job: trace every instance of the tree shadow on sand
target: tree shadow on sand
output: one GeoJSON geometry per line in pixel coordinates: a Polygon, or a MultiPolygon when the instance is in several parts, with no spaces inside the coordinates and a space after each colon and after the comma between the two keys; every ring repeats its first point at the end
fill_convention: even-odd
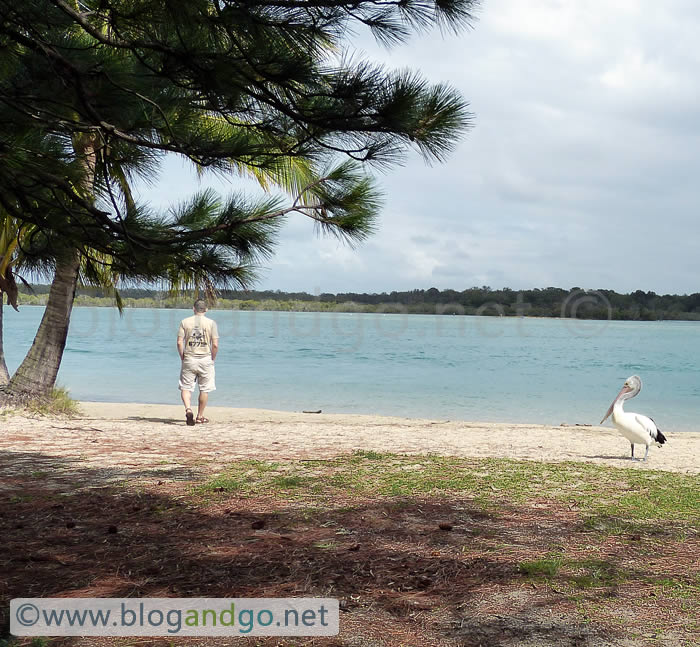
{"type": "Polygon", "coordinates": [[[184,414],[182,419],[178,418],[147,417],[141,416],[129,416],[125,418],[127,420],[143,422],[148,422],[164,424],[181,426],[184,422],[184,414]]]}
{"type": "MultiPolygon", "coordinates": [[[[177,468],[158,474],[146,470],[115,486],[113,470],[84,467],[79,461],[38,454],[0,453],[0,531],[4,549],[0,557],[0,637],[8,633],[9,600],[15,597],[329,597],[341,600],[341,637],[284,642],[279,639],[216,639],[216,645],[485,645],[547,646],[616,644],[619,631],[577,617],[574,604],[566,597],[524,577],[518,566],[526,556],[538,556],[555,547],[563,549],[583,528],[570,517],[553,518],[550,513],[505,504],[495,511],[459,497],[417,498],[409,497],[335,501],[324,497],[303,501],[278,497],[244,497],[227,491],[201,498],[177,481],[186,476],[177,468]]],[[[199,644],[196,639],[167,638],[138,644],[199,644]]],[[[89,645],[88,639],[62,639],[61,645],[89,645]]],[[[627,578],[644,578],[642,570],[627,573],[627,578]]]]}

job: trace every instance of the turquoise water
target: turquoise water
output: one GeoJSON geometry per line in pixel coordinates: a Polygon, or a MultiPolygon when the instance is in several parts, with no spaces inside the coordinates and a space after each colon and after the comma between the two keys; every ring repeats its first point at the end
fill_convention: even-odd
{"type": "MultiPolygon", "coordinates": [[[[217,364],[217,390],[211,397],[212,405],[334,412],[371,413],[428,418],[541,423],[598,423],[627,376],[637,373],[643,378],[644,390],[627,408],[653,417],[662,430],[700,430],[700,324],[691,322],[593,322],[553,319],[338,313],[293,313],[213,311],[222,338],[217,364]]],[[[177,384],[179,368],[175,339],[179,321],[192,312],[183,310],[128,309],[121,319],[114,308],[75,308],[58,383],[68,387],[73,397],[84,400],[179,403],[177,384]]],[[[44,308],[24,306],[19,314],[5,307],[5,353],[11,372],[29,349],[44,308]]]]}

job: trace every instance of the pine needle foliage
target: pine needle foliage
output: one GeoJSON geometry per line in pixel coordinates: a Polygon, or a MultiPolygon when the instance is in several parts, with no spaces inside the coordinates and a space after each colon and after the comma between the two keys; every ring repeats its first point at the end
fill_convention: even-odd
{"type": "Polygon", "coordinates": [[[8,216],[33,227],[33,241],[56,256],[77,248],[87,260],[82,271],[87,282],[103,280],[107,264],[114,276],[146,281],[176,279],[175,284],[242,285],[251,279],[255,264],[272,252],[277,230],[287,216],[297,213],[314,219],[320,230],[356,244],[372,233],[381,203],[380,192],[367,169],[400,163],[410,149],[418,150],[427,162],[442,161],[472,122],[465,100],[447,84],[434,85],[411,70],[394,71],[354,59],[346,53],[346,37],[350,32],[368,28],[381,43],[392,45],[430,28],[458,31],[472,24],[477,0],[21,0],[0,0],[0,207],[8,216]],[[128,187],[135,178],[154,179],[167,153],[187,158],[201,171],[253,175],[265,189],[282,187],[288,198],[255,200],[239,195],[222,198],[205,191],[161,214],[135,201],[128,187]]]}

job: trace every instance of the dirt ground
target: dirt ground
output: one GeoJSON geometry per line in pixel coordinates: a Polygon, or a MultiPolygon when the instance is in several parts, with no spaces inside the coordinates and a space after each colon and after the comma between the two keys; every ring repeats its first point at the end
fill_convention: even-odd
{"type": "Polygon", "coordinates": [[[186,428],[177,407],[84,404],[81,418],[65,419],[5,415],[0,418],[0,646],[7,631],[8,601],[15,597],[332,597],[341,600],[341,634],[334,638],[129,639],[65,638],[50,642],[57,645],[313,645],[358,647],[411,646],[558,647],[562,646],[689,647],[698,645],[700,539],[697,532],[678,536],[661,527],[634,534],[604,534],[588,528],[574,506],[544,498],[517,504],[504,500],[486,509],[478,499],[456,495],[364,498],[341,495],[296,497],[223,491],[201,498],[193,490],[230,462],[247,458],[288,461],[339,456],[355,449],[474,457],[501,456],[551,462],[570,460],[693,474],[700,473],[700,434],[671,434],[664,449],[652,448],[648,463],[630,463],[625,441],[613,431],[596,428],[560,428],[251,411],[210,409],[211,424],[186,428]],[[554,553],[566,556],[567,564],[555,579],[530,576],[518,566],[554,553]],[[597,580],[582,583],[595,566],[597,580]]]}

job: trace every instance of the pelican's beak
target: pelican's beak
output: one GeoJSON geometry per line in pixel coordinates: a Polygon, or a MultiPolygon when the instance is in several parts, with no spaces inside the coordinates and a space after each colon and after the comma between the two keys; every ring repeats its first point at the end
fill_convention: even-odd
{"type": "Polygon", "coordinates": [[[620,391],[610,406],[600,424],[603,424],[608,417],[610,416],[613,411],[615,404],[618,400],[623,394],[631,392],[633,389],[625,384],[620,391]]]}

